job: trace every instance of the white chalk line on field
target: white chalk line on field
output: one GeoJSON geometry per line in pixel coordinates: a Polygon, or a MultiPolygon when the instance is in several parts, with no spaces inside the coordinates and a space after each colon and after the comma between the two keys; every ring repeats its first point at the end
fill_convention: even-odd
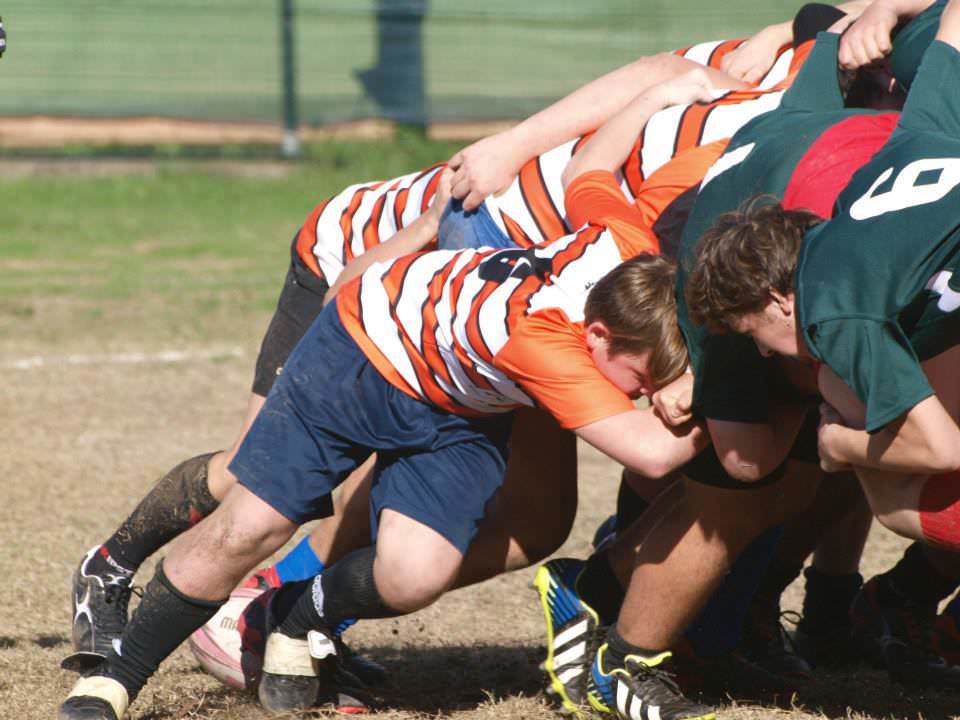
{"type": "Polygon", "coordinates": [[[8,359],[0,358],[0,369],[27,370],[61,366],[94,366],[156,364],[171,364],[198,361],[208,361],[241,357],[245,354],[240,347],[227,347],[202,350],[166,350],[154,352],[135,351],[100,354],[71,354],[56,356],[43,356],[39,355],[8,359]]]}

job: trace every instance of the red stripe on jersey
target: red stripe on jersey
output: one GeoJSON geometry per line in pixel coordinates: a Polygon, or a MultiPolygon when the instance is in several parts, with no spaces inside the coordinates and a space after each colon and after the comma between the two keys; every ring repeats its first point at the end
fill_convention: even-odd
{"type": "Polygon", "coordinates": [[[405,187],[397,193],[396,199],[394,205],[394,217],[395,225],[398,229],[398,230],[403,228],[403,214],[406,207],[410,190],[410,187],[405,187]]]}
{"type": "Polygon", "coordinates": [[[524,164],[519,175],[519,183],[521,194],[530,213],[540,231],[542,238],[553,239],[561,237],[567,232],[560,215],[553,203],[545,184],[540,170],[538,157],[524,164]]]}
{"type": "Polygon", "coordinates": [[[535,243],[528,237],[519,224],[502,211],[499,212],[510,239],[518,246],[524,248],[530,247],[535,243]]]}
{"type": "Polygon", "coordinates": [[[415,399],[420,399],[419,395],[404,379],[370,338],[363,325],[363,313],[360,301],[361,277],[357,277],[343,286],[338,293],[336,298],[337,310],[344,327],[372,363],[388,382],[415,399]]]}
{"type": "Polygon", "coordinates": [[[593,136],[594,132],[592,131],[581,137],[576,141],[572,150],[572,154],[575,154],[580,151],[586,142],[593,136]]]}
{"type": "Polygon", "coordinates": [[[312,211],[299,231],[297,239],[297,254],[306,266],[319,277],[324,277],[313,251],[317,241],[316,227],[321,214],[332,199],[332,197],[323,201],[312,211]]]}
{"type": "Polygon", "coordinates": [[[707,104],[694,103],[686,108],[681,117],[674,144],[673,155],[676,156],[680,151],[698,146],[702,138],[706,120],[709,115],[720,101],[707,104]]]}
{"type": "Polygon", "coordinates": [[[438,168],[442,169],[435,173],[424,190],[423,197],[421,203],[421,213],[425,212],[428,208],[435,194],[439,183],[442,170],[446,165],[446,163],[437,163],[420,176],[422,177],[438,168]]]}
{"type": "Polygon", "coordinates": [[[673,54],[683,57],[685,56],[685,54],[694,46],[686,46],[686,47],[676,50],[675,50],[673,54]]]}
{"type": "MultiPolygon", "coordinates": [[[[492,361],[493,355],[479,327],[479,318],[477,313],[471,313],[465,324],[467,338],[471,346],[487,361],[492,361]]],[[[475,296],[474,305],[479,306],[488,299],[491,294],[499,287],[499,283],[491,282],[487,282],[475,296]]]]}
{"type": "Polygon", "coordinates": [[[721,69],[721,64],[724,57],[745,41],[738,39],[736,40],[730,40],[720,43],[712,52],[706,65],[717,70],[721,69]]]}
{"type": "Polygon", "coordinates": [[[344,241],[344,255],[345,263],[350,261],[354,256],[351,246],[353,235],[353,219],[356,213],[359,208],[366,193],[378,187],[381,183],[376,183],[363,187],[356,191],[347,207],[343,211],[339,222],[344,241]]]}
{"type": "MultiPolygon", "coordinates": [[[[596,241],[599,235],[606,229],[598,226],[592,225],[586,228],[579,233],[576,242],[572,243],[565,249],[555,255],[552,264],[553,274],[558,275],[562,272],[567,265],[581,258],[591,244],[596,241]]],[[[625,255],[624,259],[628,259],[621,249],[621,255],[625,255]]]]}
{"type": "Polygon", "coordinates": [[[387,198],[387,194],[382,194],[374,204],[369,217],[364,225],[363,232],[363,239],[364,249],[368,250],[376,245],[380,243],[379,230],[380,222],[387,198]]]}

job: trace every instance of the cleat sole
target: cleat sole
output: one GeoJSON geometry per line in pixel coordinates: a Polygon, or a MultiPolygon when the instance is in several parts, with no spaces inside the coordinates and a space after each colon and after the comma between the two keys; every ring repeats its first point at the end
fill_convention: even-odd
{"type": "Polygon", "coordinates": [[[60,664],[61,669],[82,674],[86,673],[100,665],[106,658],[103,654],[87,651],[78,651],[64,658],[60,664]]]}

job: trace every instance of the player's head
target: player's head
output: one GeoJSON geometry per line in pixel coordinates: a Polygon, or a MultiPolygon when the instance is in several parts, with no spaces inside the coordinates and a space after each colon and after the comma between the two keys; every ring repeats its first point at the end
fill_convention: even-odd
{"type": "Polygon", "coordinates": [[[737,211],[721,215],[699,241],[696,254],[696,262],[685,291],[691,319],[696,323],[705,325],[713,332],[735,331],[751,336],[765,355],[776,353],[792,356],[800,355],[794,304],[794,281],[801,242],[807,230],[823,221],[807,210],[786,210],[778,203],[756,198],[737,211]]]}
{"type": "Polygon", "coordinates": [[[649,254],[643,254],[619,265],[602,278],[591,290],[585,306],[585,331],[587,344],[596,365],[607,378],[631,397],[649,394],[682,374],[687,364],[686,347],[677,323],[675,294],[675,265],[667,259],[649,254]]]}

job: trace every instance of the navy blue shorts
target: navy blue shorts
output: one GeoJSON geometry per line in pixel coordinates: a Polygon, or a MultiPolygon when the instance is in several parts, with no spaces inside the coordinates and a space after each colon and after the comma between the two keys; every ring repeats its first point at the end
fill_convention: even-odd
{"type": "Polygon", "coordinates": [[[485,203],[480,205],[476,210],[464,211],[460,200],[453,199],[448,204],[441,217],[438,230],[438,248],[443,249],[458,250],[468,248],[486,247],[500,249],[518,247],[515,243],[502,231],[492,218],[485,203]]]}
{"type": "Polygon", "coordinates": [[[366,357],[343,327],[333,302],[318,317],[291,354],[230,467],[240,483],[297,525],[332,513],[331,492],[374,451],[378,454],[371,504],[375,539],[379,512],[388,507],[432,528],[465,553],[489,502],[504,480],[512,414],[470,418],[447,413],[413,398],[388,383],[366,357]]]}

